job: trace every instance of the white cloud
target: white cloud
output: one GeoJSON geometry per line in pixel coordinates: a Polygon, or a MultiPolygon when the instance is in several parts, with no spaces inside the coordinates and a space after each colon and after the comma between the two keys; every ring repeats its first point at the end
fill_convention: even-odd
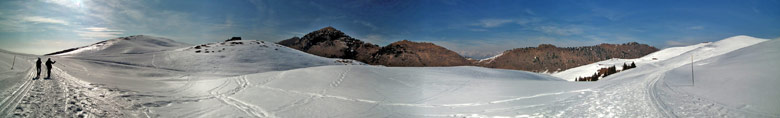
{"type": "Polygon", "coordinates": [[[38,16],[32,16],[28,17],[25,17],[21,19],[28,22],[43,23],[60,24],[65,25],[69,25],[69,23],[67,21],[58,19],[49,18],[38,16]]]}
{"type": "Polygon", "coordinates": [[[44,0],[44,2],[60,5],[65,7],[74,8],[81,8],[83,5],[83,1],[81,0],[44,0]]]}
{"type": "Polygon", "coordinates": [[[487,30],[483,28],[491,28],[498,27],[512,23],[522,25],[528,25],[534,23],[540,22],[543,20],[540,18],[535,17],[532,17],[528,18],[508,19],[482,19],[475,23],[469,24],[472,26],[482,27],[480,28],[471,28],[468,30],[475,31],[485,31],[487,30]]]}
{"type": "Polygon", "coordinates": [[[672,40],[668,40],[666,41],[665,42],[666,46],[668,47],[672,47],[683,46],[690,45],[693,43],[689,43],[677,41],[672,40]]]}
{"type": "Polygon", "coordinates": [[[486,28],[488,28],[497,27],[507,23],[513,22],[513,20],[507,19],[483,19],[479,21],[480,22],[472,25],[480,26],[486,28]]]}
{"type": "Polygon", "coordinates": [[[702,26],[690,26],[692,27],[688,27],[687,29],[692,30],[700,30],[705,28],[702,26]]]}
{"type": "Polygon", "coordinates": [[[89,31],[98,32],[120,32],[123,30],[115,30],[103,27],[90,27],[86,28],[83,28],[89,31]]]}
{"type": "Polygon", "coordinates": [[[482,32],[489,31],[487,29],[477,28],[473,28],[468,30],[478,32],[482,32]]]}
{"type": "Polygon", "coordinates": [[[118,37],[123,34],[122,30],[116,30],[103,27],[89,27],[87,28],[82,28],[85,30],[75,31],[77,34],[77,35],[83,38],[92,39],[109,39],[118,37]]]}
{"type": "Polygon", "coordinates": [[[524,11],[528,14],[532,15],[536,15],[536,13],[529,9],[525,9],[524,11]]]}
{"type": "Polygon", "coordinates": [[[359,39],[369,43],[376,44],[381,46],[384,45],[389,44],[388,40],[386,40],[386,37],[378,34],[368,34],[361,38],[359,38],[359,39]]]}
{"type": "Polygon", "coordinates": [[[372,29],[373,30],[377,30],[378,28],[378,27],[369,22],[365,21],[358,20],[354,20],[353,22],[364,26],[372,29]]]}
{"type": "Polygon", "coordinates": [[[762,12],[760,10],[755,7],[752,7],[753,12],[756,13],[760,14],[762,12]]]}
{"type": "Polygon", "coordinates": [[[543,19],[534,17],[532,18],[525,18],[516,20],[515,23],[522,25],[524,25],[528,24],[543,21],[541,20],[543,19]]]}
{"type": "Polygon", "coordinates": [[[593,6],[593,8],[591,8],[591,12],[595,15],[598,16],[603,17],[611,21],[616,21],[620,20],[625,17],[630,15],[630,13],[626,13],[623,11],[616,10],[604,8],[603,7],[593,6]]]}
{"type": "Polygon", "coordinates": [[[62,40],[58,39],[53,41],[53,38],[30,38],[32,39],[18,40],[7,40],[0,43],[0,47],[2,47],[10,51],[17,52],[32,54],[41,55],[50,53],[62,50],[81,46],[88,45],[96,42],[93,40],[62,40]]]}
{"type": "Polygon", "coordinates": [[[566,36],[571,35],[582,34],[584,31],[580,28],[569,26],[571,27],[567,27],[549,26],[539,26],[541,27],[537,27],[535,30],[550,34],[553,34],[566,36]]]}

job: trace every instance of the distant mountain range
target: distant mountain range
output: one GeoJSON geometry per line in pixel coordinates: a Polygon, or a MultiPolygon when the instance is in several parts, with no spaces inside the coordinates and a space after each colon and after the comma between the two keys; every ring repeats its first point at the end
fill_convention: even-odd
{"type": "Polygon", "coordinates": [[[390,66],[415,67],[442,66],[478,66],[492,68],[510,69],[537,72],[549,72],[560,71],[579,66],[613,58],[638,58],[659,50],[652,46],[631,42],[623,44],[601,44],[596,46],[570,47],[561,48],[550,44],[542,44],[537,47],[520,48],[509,50],[493,57],[481,60],[474,60],[468,59],[459,55],[455,52],[432,43],[420,42],[414,42],[406,40],[395,42],[383,47],[355,39],[332,27],[326,27],[319,30],[309,33],[302,37],[295,37],[278,42],[278,44],[319,56],[334,58],[354,59],[368,64],[390,66]]]}

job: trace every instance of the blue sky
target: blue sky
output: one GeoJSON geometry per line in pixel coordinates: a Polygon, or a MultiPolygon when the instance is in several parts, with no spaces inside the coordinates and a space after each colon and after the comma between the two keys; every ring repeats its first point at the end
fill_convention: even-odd
{"type": "Polygon", "coordinates": [[[780,35],[780,1],[763,1],[739,0],[719,1],[715,0],[701,1],[676,0],[670,1],[633,1],[537,0],[531,1],[517,0],[497,1],[423,0],[398,1],[388,0],[358,1],[354,0],[335,1],[323,0],[306,1],[288,0],[227,0],[223,1],[203,0],[172,1],[164,0],[141,1],[137,0],[118,1],[104,0],[4,0],[0,2],[0,49],[33,54],[43,54],[69,48],[81,46],[112,38],[141,34],[170,38],[182,42],[196,44],[220,41],[235,36],[258,40],[277,41],[304,34],[327,26],[333,26],[358,39],[381,45],[401,40],[433,42],[460,53],[465,56],[481,58],[514,48],[533,46],[543,43],[554,44],[561,47],[593,45],[603,43],[639,42],[662,48],[717,40],[737,35],[745,35],[776,40],[780,35]]]}

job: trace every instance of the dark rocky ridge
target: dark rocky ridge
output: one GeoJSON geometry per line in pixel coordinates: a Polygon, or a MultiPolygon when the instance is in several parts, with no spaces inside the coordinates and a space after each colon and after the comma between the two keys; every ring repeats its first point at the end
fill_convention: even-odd
{"type": "Polygon", "coordinates": [[[278,42],[278,44],[282,45],[305,52],[316,55],[325,57],[334,58],[353,59],[365,62],[364,60],[368,60],[371,59],[372,54],[378,51],[380,47],[376,45],[370,43],[366,43],[359,40],[355,39],[332,27],[327,27],[307,34],[301,38],[295,37],[285,40],[278,42]]]}
{"type": "Polygon", "coordinates": [[[367,61],[371,64],[391,66],[414,66],[418,67],[427,66],[458,66],[469,65],[470,62],[455,52],[447,49],[443,47],[438,46],[432,43],[420,42],[415,42],[404,40],[393,43],[381,48],[378,52],[374,54],[372,60],[367,61]]]}
{"type": "Polygon", "coordinates": [[[300,38],[296,37],[281,41],[277,43],[286,46],[312,54],[325,57],[334,58],[354,59],[368,64],[390,66],[412,66],[416,67],[433,66],[462,66],[466,65],[487,67],[492,68],[511,69],[537,72],[552,71],[559,71],[612,58],[637,58],[659,50],[654,47],[645,44],[641,44],[634,42],[623,44],[603,44],[595,46],[573,47],[560,48],[550,44],[542,44],[537,47],[519,48],[511,50],[505,51],[503,55],[488,61],[468,60],[454,52],[445,48],[432,43],[418,42],[414,42],[405,40],[396,42],[383,47],[361,41],[351,37],[332,27],[328,27],[312,32],[300,38]]]}

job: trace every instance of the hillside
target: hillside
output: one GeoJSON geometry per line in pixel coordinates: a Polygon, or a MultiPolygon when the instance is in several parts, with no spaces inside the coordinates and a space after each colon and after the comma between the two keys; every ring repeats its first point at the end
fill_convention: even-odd
{"type": "MultiPolygon", "coordinates": [[[[63,66],[80,67],[79,71],[95,73],[88,76],[79,77],[94,82],[99,82],[118,83],[130,81],[144,83],[148,83],[147,80],[133,78],[162,78],[181,77],[180,73],[192,73],[187,75],[196,79],[215,78],[261,72],[287,70],[301,68],[329,65],[362,64],[361,62],[344,59],[334,59],[321,57],[309,54],[279,45],[259,40],[236,40],[234,41],[217,42],[191,46],[186,46],[173,48],[150,45],[134,45],[121,48],[118,46],[110,46],[111,50],[103,50],[91,49],[87,51],[72,54],[56,55],[54,57],[64,57],[57,60],[70,61],[74,62],[69,64],[63,64],[63,66]],[[141,54],[131,53],[122,53],[126,50],[133,50],[135,49],[143,49],[152,51],[141,54]],[[127,81],[108,81],[100,78],[120,78],[127,81]],[[137,74],[126,73],[133,70],[137,74]],[[95,69],[97,68],[115,68],[113,69],[95,69]],[[144,71],[136,71],[140,69],[144,71]]],[[[144,41],[151,41],[163,38],[149,38],[144,41]]],[[[110,42],[117,39],[112,39],[104,42],[110,42]]],[[[97,47],[101,46],[90,45],[97,47]]]]}
{"type": "Polygon", "coordinates": [[[456,53],[443,47],[430,43],[418,42],[414,42],[406,40],[395,42],[383,47],[376,53],[374,55],[372,59],[366,61],[372,64],[390,66],[410,66],[415,67],[438,66],[458,66],[469,65],[470,62],[456,53]]]}
{"type": "Polygon", "coordinates": [[[389,45],[382,47],[355,39],[332,27],[326,27],[319,30],[307,34],[301,38],[295,37],[278,42],[278,44],[282,45],[318,56],[333,58],[354,59],[368,64],[390,66],[420,67],[437,66],[458,66],[469,65],[465,58],[452,51],[437,45],[430,43],[411,42],[406,40],[393,43],[389,45]]]}
{"type": "MultiPolygon", "coordinates": [[[[669,89],[676,89],[685,94],[689,94],[709,98],[708,100],[714,101],[728,107],[738,108],[745,111],[756,111],[757,113],[766,114],[776,113],[780,108],[780,102],[775,98],[780,98],[780,92],[771,92],[780,88],[776,83],[780,83],[780,67],[780,60],[780,47],[780,40],[769,40],[726,53],[721,55],[701,60],[692,64],[693,66],[695,80],[691,80],[691,64],[687,64],[671,70],[667,72],[663,80],[664,84],[668,84],[669,89]]],[[[677,109],[681,111],[689,111],[692,109],[677,109]]]]}
{"type": "Polygon", "coordinates": [[[542,44],[537,47],[518,48],[506,51],[499,55],[494,57],[478,61],[475,65],[492,68],[523,70],[535,72],[554,72],[561,71],[580,66],[614,58],[625,58],[623,59],[638,58],[659,50],[654,47],[645,44],[641,44],[634,42],[621,44],[602,44],[595,46],[573,47],[565,47],[561,48],[548,44],[542,44]]]}

